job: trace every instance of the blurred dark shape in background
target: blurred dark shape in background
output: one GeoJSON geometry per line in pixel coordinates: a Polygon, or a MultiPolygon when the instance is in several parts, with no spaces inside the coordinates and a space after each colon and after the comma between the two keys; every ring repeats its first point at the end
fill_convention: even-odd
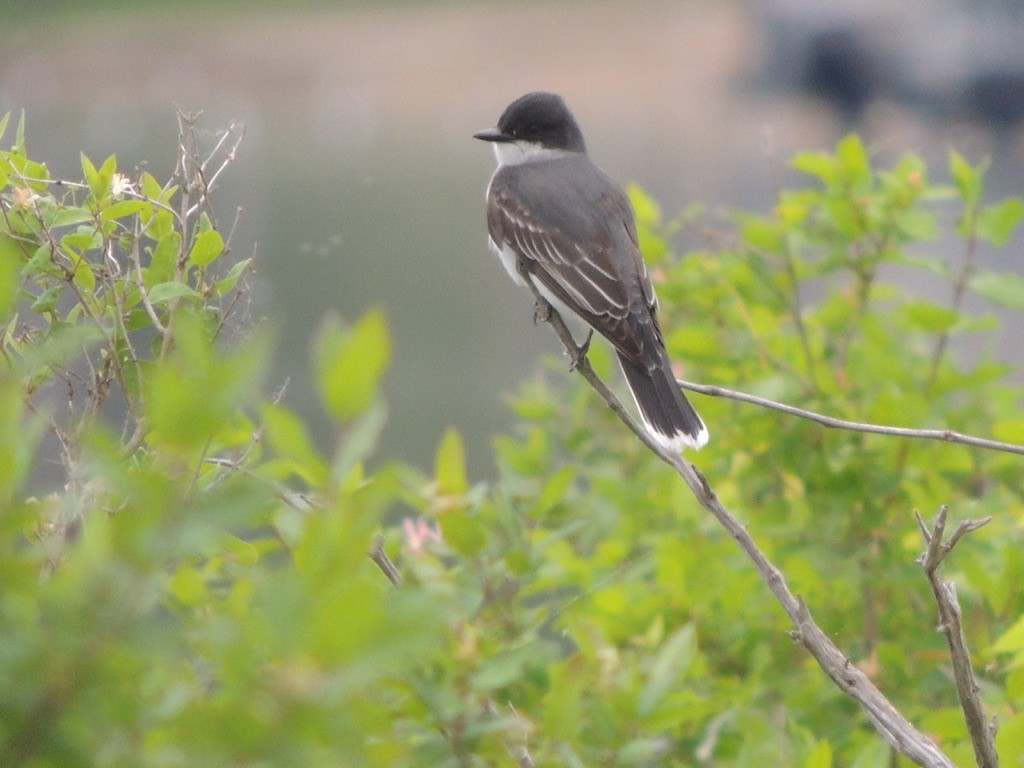
{"type": "Polygon", "coordinates": [[[964,87],[963,100],[968,112],[999,131],[1009,131],[1018,128],[1024,118],[1024,60],[1011,68],[973,72],[966,80],[964,87]]]}
{"type": "Polygon", "coordinates": [[[973,0],[933,3],[908,2],[899,4],[834,2],[809,3],[771,0],[761,10],[767,46],[759,81],[766,86],[803,92],[832,105],[848,128],[857,128],[871,103],[882,98],[912,108],[930,119],[946,120],[971,119],[1000,134],[1015,130],[1024,122],[1024,0],[985,2],[973,0]]]}
{"type": "Polygon", "coordinates": [[[813,95],[823,98],[833,103],[846,123],[852,125],[856,124],[867,104],[878,95],[884,82],[881,76],[881,68],[873,58],[866,40],[856,29],[827,29],[814,35],[808,42],[807,56],[800,74],[801,86],[813,95]]]}

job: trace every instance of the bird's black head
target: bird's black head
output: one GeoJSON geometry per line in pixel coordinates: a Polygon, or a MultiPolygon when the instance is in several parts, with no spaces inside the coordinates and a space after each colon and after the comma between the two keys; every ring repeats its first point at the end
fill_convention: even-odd
{"type": "Polygon", "coordinates": [[[532,92],[515,100],[504,110],[495,129],[474,134],[476,138],[493,142],[529,142],[548,149],[585,153],[586,149],[582,133],[575,119],[562,98],[557,94],[546,92],[532,92]]]}

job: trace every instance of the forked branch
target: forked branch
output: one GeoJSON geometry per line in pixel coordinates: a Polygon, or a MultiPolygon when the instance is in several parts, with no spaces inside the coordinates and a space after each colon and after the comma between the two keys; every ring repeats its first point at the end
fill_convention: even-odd
{"type": "Polygon", "coordinates": [[[918,765],[930,768],[953,768],[954,764],[934,743],[903,716],[860,669],[841,651],[815,623],[807,606],[790,589],[781,571],[770,562],[751,537],[746,527],[723,505],[702,473],[680,455],[667,452],[651,439],[647,432],[640,427],[595,372],[558,313],[541,294],[532,280],[526,279],[533,292],[539,309],[537,316],[545,319],[553,328],[573,361],[573,367],[601,396],[607,404],[647,447],[681,476],[701,505],[712,514],[738,544],[794,624],[793,638],[807,649],[830,679],[845,693],[858,702],[879,733],[900,753],[918,765]]]}
{"type": "Polygon", "coordinates": [[[963,536],[980,528],[991,521],[991,517],[961,522],[947,540],[943,541],[948,509],[944,504],[939,511],[934,526],[930,530],[918,512],[914,513],[926,545],[926,550],[918,559],[924,570],[939,609],[939,630],[945,636],[951,657],[955,684],[979,768],[997,768],[999,763],[994,743],[995,726],[986,723],[961,622],[961,613],[954,582],[940,580],[938,572],[943,561],[963,536]]]}

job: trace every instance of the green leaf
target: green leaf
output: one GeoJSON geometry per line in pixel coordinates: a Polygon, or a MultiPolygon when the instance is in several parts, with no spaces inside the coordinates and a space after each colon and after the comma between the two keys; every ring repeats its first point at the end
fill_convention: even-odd
{"type": "Polygon", "coordinates": [[[647,766],[661,764],[661,760],[672,748],[672,741],[664,736],[646,736],[630,740],[616,751],[616,764],[623,766],[647,766]]]}
{"type": "Polygon", "coordinates": [[[662,212],[657,202],[638,185],[630,184],[627,189],[627,193],[634,210],[637,224],[653,228],[660,227],[662,222],[662,212]]]}
{"type": "Polygon", "coordinates": [[[484,551],[487,547],[488,531],[471,509],[464,507],[446,509],[441,519],[442,523],[442,534],[444,539],[456,552],[465,557],[474,557],[484,551]]]}
{"type": "Polygon", "coordinates": [[[1018,197],[1014,197],[1005,200],[999,204],[984,207],[978,214],[976,228],[977,235],[999,248],[1003,247],[1013,235],[1024,216],[1024,200],[1018,197]]]}
{"type": "Polygon", "coordinates": [[[951,271],[948,263],[933,257],[921,257],[904,255],[900,262],[907,265],[947,279],[951,279],[951,271]]]}
{"type": "Polygon", "coordinates": [[[908,319],[912,325],[929,332],[940,333],[948,330],[959,320],[959,314],[956,310],[922,301],[907,303],[906,310],[908,319]]]}
{"type": "Polygon", "coordinates": [[[775,254],[782,253],[785,249],[785,238],[783,230],[778,223],[768,218],[757,216],[743,216],[740,220],[742,238],[753,247],[775,254]]]}
{"type": "Polygon", "coordinates": [[[156,285],[148,291],[148,296],[151,303],[156,304],[165,303],[177,298],[188,298],[201,299],[200,294],[195,290],[186,284],[177,282],[164,282],[156,285]]]}
{"type": "Polygon", "coordinates": [[[1015,700],[1019,700],[1024,699],[1024,664],[1011,671],[1007,676],[1006,691],[1008,698],[1015,700]]]}
{"type": "Polygon", "coordinates": [[[523,677],[524,668],[535,662],[538,650],[536,643],[529,643],[517,647],[513,646],[504,652],[485,660],[474,674],[472,680],[473,690],[485,694],[515,682],[523,677]]]}
{"type": "Polygon", "coordinates": [[[588,681],[584,676],[585,668],[579,656],[572,656],[565,663],[553,666],[549,673],[549,684],[544,700],[542,723],[544,730],[548,737],[568,741],[574,739],[582,726],[583,700],[588,681]]]}
{"type": "Polygon", "coordinates": [[[31,305],[31,309],[36,313],[43,314],[53,311],[63,293],[63,284],[56,284],[43,291],[35,300],[31,305]]]}
{"type": "Polygon", "coordinates": [[[862,194],[870,189],[872,180],[872,174],[869,156],[860,138],[855,134],[851,134],[841,140],[837,147],[837,157],[844,175],[850,186],[851,191],[855,194],[862,194]]]}
{"type": "Polygon", "coordinates": [[[806,768],[832,768],[833,762],[833,751],[829,742],[824,740],[818,742],[808,758],[806,764],[806,768]]]}
{"type": "Polygon", "coordinates": [[[159,242],[172,233],[177,234],[180,239],[180,234],[174,229],[175,221],[174,216],[170,211],[162,209],[154,209],[154,214],[150,217],[147,223],[146,233],[153,239],[159,242]]]}
{"type": "Polygon", "coordinates": [[[96,278],[90,264],[82,257],[76,254],[72,254],[71,258],[73,265],[73,280],[90,295],[95,291],[96,282],[96,278]]]}
{"type": "Polygon", "coordinates": [[[305,424],[291,412],[277,405],[267,403],[262,411],[267,442],[280,457],[289,460],[291,470],[315,488],[323,487],[328,476],[327,466],[314,446],[305,424]]]}
{"type": "Polygon", "coordinates": [[[638,242],[641,252],[649,265],[657,264],[665,258],[670,250],[668,244],[660,234],[662,227],[662,216],[659,205],[637,185],[629,185],[627,192],[634,210],[638,242]]]}
{"type": "Polygon", "coordinates": [[[92,212],[87,209],[78,207],[58,207],[52,217],[48,218],[47,227],[60,227],[76,225],[94,221],[94,216],[92,212]]]}
{"type": "Polygon", "coordinates": [[[25,126],[26,114],[23,109],[20,114],[18,125],[16,132],[15,144],[12,150],[15,154],[20,154],[23,158],[26,154],[25,126]]]}
{"type": "Polygon", "coordinates": [[[0,320],[5,320],[16,305],[20,282],[19,278],[20,266],[23,255],[18,243],[4,232],[0,230],[0,320]]]}
{"type": "Polygon", "coordinates": [[[232,291],[242,275],[252,262],[252,258],[248,258],[234,264],[226,277],[216,283],[215,294],[218,297],[223,297],[232,291]]]}
{"type": "Polygon", "coordinates": [[[987,272],[979,272],[970,278],[968,285],[973,292],[997,304],[1020,311],[1024,311],[1024,278],[1012,273],[999,273],[987,272]]]}
{"type": "Polygon", "coordinates": [[[234,350],[225,350],[215,345],[208,316],[184,306],[175,316],[174,331],[175,344],[167,358],[147,372],[144,382],[145,419],[152,427],[151,440],[153,444],[180,452],[202,451],[218,435],[236,434],[240,408],[258,393],[261,368],[267,357],[266,340],[258,335],[234,350]]]}
{"type": "Polygon", "coordinates": [[[100,168],[96,168],[86,155],[82,152],[81,157],[83,171],[90,189],[91,197],[98,202],[110,194],[113,177],[117,167],[116,155],[109,156],[100,168]]]}
{"type": "Polygon", "coordinates": [[[354,328],[347,328],[335,317],[329,317],[324,323],[317,337],[317,381],[323,401],[331,413],[338,419],[348,420],[366,411],[377,398],[380,380],[390,360],[391,344],[386,322],[380,310],[370,310],[354,328]]]}
{"type": "Polygon", "coordinates": [[[983,186],[983,179],[987,162],[983,162],[976,168],[971,166],[964,157],[952,149],[950,155],[950,171],[955,185],[962,199],[969,208],[977,205],[981,197],[983,186]]]}
{"type": "Polygon", "coordinates": [[[600,378],[607,379],[615,374],[613,372],[617,367],[613,361],[609,346],[602,344],[595,344],[590,347],[588,351],[588,357],[595,372],[600,378]]]}
{"type": "Polygon", "coordinates": [[[962,711],[957,707],[934,707],[920,717],[918,727],[933,737],[940,739],[939,743],[961,739],[965,734],[965,728],[962,711]]]}
{"type": "Polygon", "coordinates": [[[195,239],[189,258],[193,263],[200,267],[206,267],[220,256],[224,249],[224,242],[219,232],[211,229],[200,233],[195,239]]]}
{"type": "Polygon", "coordinates": [[[150,263],[145,275],[145,285],[150,288],[159,283],[168,282],[173,279],[177,260],[181,252],[181,237],[179,233],[172,230],[159,239],[155,248],[152,252],[150,263]]]}
{"type": "Polygon", "coordinates": [[[36,248],[28,262],[22,267],[21,272],[22,276],[36,278],[43,275],[47,275],[55,277],[63,277],[62,272],[53,262],[49,243],[45,243],[36,248]]]}
{"type": "Polygon", "coordinates": [[[144,195],[151,200],[159,200],[163,191],[162,185],[148,172],[143,172],[140,177],[140,187],[144,195]]]}
{"type": "Polygon", "coordinates": [[[91,160],[83,153],[80,154],[81,163],[86,182],[87,182],[91,187],[98,178],[98,172],[91,160]]]}
{"type": "Polygon", "coordinates": [[[194,568],[187,566],[181,566],[176,571],[170,582],[170,590],[173,596],[183,605],[189,607],[194,607],[207,601],[209,597],[209,591],[205,579],[194,568]]]}
{"type": "Polygon", "coordinates": [[[898,216],[896,223],[903,235],[912,240],[919,241],[927,241],[935,239],[940,233],[936,215],[932,212],[916,208],[911,208],[898,216]]]}
{"type": "Polygon", "coordinates": [[[639,698],[637,707],[641,715],[649,715],[666,695],[677,683],[680,676],[689,668],[697,654],[697,645],[694,625],[690,623],[673,633],[661,647],[648,673],[648,680],[639,698]]]}
{"type": "Polygon", "coordinates": [[[90,227],[80,227],[75,232],[67,234],[61,238],[61,245],[66,250],[78,254],[100,248],[103,241],[102,235],[97,231],[90,227]]]}
{"type": "Polygon", "coordinates": [[[837,161],[832,155],[822,152],[805,152],[795,155],[790,164],[794,169],[816,177],[827,184],[831,184],[836,179],[838,167],[837,161]]]}
{"type": "Polygon", "coordinates": [[[349,477],[354,470],[370,456],[379,443],[386,423],[387,410],[383,402],[377,401],[365,412],[348,425],[346,431],[346,439],[332,462],[331,471],[332,482],[339,482],[349,477]]]}
{"type": "Polygon", "coordinates": [[[857,754],[851,764],[851,768],[888,768],[891,764],[891,755],[890,748],[886,742],[880,737],[875,737],[870,740],[857,754]]]}
{"type": "Polygon", "coordinates": [[[468,486],[466,475],[464,446],[460,434],[455,429],[448,429],[438,448],[435,464],[435,473],[438,493],[445,495],[457,496],[461,497],[466,493],[468,486]]]}
{"type": "Polygon", "coordinates": [[[257,563],[260,558],[260,547],[252,542],[241,539],[231,535],[224,536],[225,547],[244,565],[251,565],[257,563]]]}
{"type": "Polygon", "coordinates": [[[1008,653],[1019,654],[1024,653],[1024,617],[1021,617],[1002,634],[996,639],[991,648],[992,653],[1008,653]]]}
{"type": "Polygon", "coordinates": [[[1018,444],[1024,444],[1024,417],[1002,419],[995,422],[992,427],[992,433],[994,438],[1001,441],[1018,444]]]}
{"type": "Polygon", "coordinates": [[[1000,718],[999,727],[995,740],[998,754],[1006,759],[1006,763],[1020,762],[1021,757],[1024,753],[1024,713],[1018,713],[1005,718],[1000,718]]]}
{"type": "MultiPolygon", "coordinates": [[[[10,500],[16,496],[29,474],[37,453],[36,448],[39,440],[46,429],[47,419],[40,417],[30,418],[27,409],[28,403],[15,376],[0,377],[0,464],[4,469],[0,474],[0,501],[4,504],[6,524],[0,528],[5,535],[4,547],[12,547],[18,527],[10,527],[22,516],[15,514],[20,504],[11,504],[10,500]]],[[[9,601],[13,596],[11,592],[17,559],[9,548],[3,568],[5,601],[9,601]]],[[[37,615],[36,598],[34,593],[25,606],[33,617],[37,615]]],[[[9,627],[15,612],[5,611],[5,628],[9,627]]],[[[23,521],[24,525],[37,524],[38,519],[37,513],[23,521]]],[[[11,632],[6,628],[7,648],[11,647],[11,632]]]]}
{"type": "Polygon", "coordinates": [[[124,200],[105,207],[100,214],[101,221],[111,221],[129,216],[145,209],[152,210],[152,204],[145,200],[124,200]]]}
{"type": "Polygon", "coordinates": [[[572,465],[563,467],[549,476],[535,502],[535,510],[537,514],[544,515],[556,506],[563,502],[577,474],[576,468],[572,465]]]}

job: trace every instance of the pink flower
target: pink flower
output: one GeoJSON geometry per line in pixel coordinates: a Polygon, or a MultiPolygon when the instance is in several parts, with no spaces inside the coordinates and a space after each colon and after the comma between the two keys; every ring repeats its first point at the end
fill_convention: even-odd
{"type": "Polygon", "coordinates": [[[403,525],[406,537],[406,549],[418,553],[424,551],[424,543],[430,539],[441,543],[442,539],[439,523],[436,530],[432,528],[429,522],[421,518],[416,519],[404,518],[403,525]]]}

